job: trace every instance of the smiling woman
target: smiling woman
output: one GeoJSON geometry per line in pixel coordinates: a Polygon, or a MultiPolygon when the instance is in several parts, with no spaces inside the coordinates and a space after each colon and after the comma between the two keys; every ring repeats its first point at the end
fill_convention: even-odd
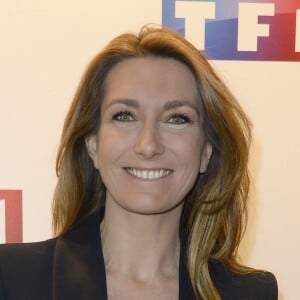
{"type": "MultiPolygon", "coordinates": [[[[182,207],[183,200],[194,184],[201,169],[205,171],[211,152],[211,145],[206,141],[203,129],[200,107],[200,98],[194,76],[188,67],[174,59],[153,57],[143,57],[127,59],[117,64],[110,72],[106,80],[106,89],[101,111],[101,120],[98,133],[88,136],[87,141],[87,147],[95,166],[99,171],[107,190],[104,223],[111,213],[111,201],[115,201],[121,207],[129,212],[134,212],[144,214],[153,214],[164,213],[173,209],[172,214],[177,210],[178,221],[182,207]]],[[[117,208],[113,207],[112,213],[116,214],[117,208]]]]}
{"type": "Polygon", "coordinates": [[[237,259],[237,251],[245,223],[246,205],[249,185],[247,169],[250,133],[249,121],[237,102],[200,52],[187,41],[175,33],[166,29],[143,28],[138,35],[124,34],[117,37],[92,61],[82,80],[65,121],[57,161],[58,180],[53,203],[53,223],[56,237],[44,242],[19,245],[5,245],[0,247],[0,299],[7,299],[171,299],[277,299],[277,286],[275,277],[268,272],[254,270],[240,264],[237,259]]]}

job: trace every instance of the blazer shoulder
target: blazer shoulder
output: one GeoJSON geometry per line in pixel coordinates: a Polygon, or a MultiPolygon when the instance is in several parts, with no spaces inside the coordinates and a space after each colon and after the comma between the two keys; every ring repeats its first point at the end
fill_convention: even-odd
{"type": "Polygon", "coordinates": [[[21,299],[21,294],[24,299],[36,299],[31,296],[34,293],[38,293],[44,289],[50,289],[50,285],[52,280],[52,270],[54,251],[56,243],[56,239],[51,239],[46,241],[40,242],[17,244],[4,244],[0,245],[0,299],[21,299]]]}
{"type": "Polygon", "coordinates": [[[233,299],[254,300],[278,300],[278,289],[276,277],[271,272],[265,271],[255,271],[250,273],[244,274],[236,273],[225,266],[219,262],[213,262],[210,266],[210,270],[211,276],[215,285],[221,295],[221,298],[225,300],[233,299]]]}
{"type": "Polygon", "coordinates": [[[14,243],[4,244],[0,245],[0,265],[6,264],[12,262],[22,262],[22,260],[29,260],[33,258],[37,259],[46,257],[50,255],[53,251],[55,247],[56,242],[56,238],[55,238],[40,242],[24,243],[14,243]]]}

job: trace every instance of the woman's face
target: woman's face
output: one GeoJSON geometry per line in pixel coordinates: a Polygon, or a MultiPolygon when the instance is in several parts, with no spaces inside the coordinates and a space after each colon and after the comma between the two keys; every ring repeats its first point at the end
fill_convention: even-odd
{"type": "Polygon", "coordinates": [[[106,83],[106,91],[102,106],[100,128],[97,135],[87,138],[87,146],[95,166],[100,172],[103,181],[107,189],[106,202],[112,201],[121,208],[131,212],[143,214],[151,214],[164,213],[179,205],[193,186],[199,173],[205,171],[211,152],[211,146],[205,142],[204,133],[201,124],[202,115],[199,97],[194,77],[191,71],[183,64],[171,58],[146,57],[127,59],[117,64],[109,73],[106,83]]]}

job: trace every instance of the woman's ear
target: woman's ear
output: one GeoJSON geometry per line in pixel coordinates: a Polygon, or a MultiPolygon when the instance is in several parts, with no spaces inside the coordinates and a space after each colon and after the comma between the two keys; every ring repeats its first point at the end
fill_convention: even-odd
{"type": "Polygon", "coordinates": [[[94,134],[90,134],[85,138],[85,142],[88,153],[92,160],[93,160],[94,166],[97,169],[99,169],[98,162],[97,142],[97,136],[94,134]]]}
{"type": "Polygon", "coordinates": [[[199,172],[201,173],[205,173],[212,154],[212,145],[208,142],[207,141],[203,147],[203,150],[201,154],[200,168],[199,172]]]}

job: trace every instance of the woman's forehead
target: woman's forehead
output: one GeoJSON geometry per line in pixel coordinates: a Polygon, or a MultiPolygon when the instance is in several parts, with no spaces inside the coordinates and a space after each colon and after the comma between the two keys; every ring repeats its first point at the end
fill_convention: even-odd
{"type": "Polygon", "coordinates": [[[105,88],[105,95],[104,99],[106,103],[118,99],[129,99],[155,101],[189,101],[193,102],[195,106],[198,106],[199,98],[196,81],[193,74],[187,66],[180,62],[172,58],[150,57],[142,57],[140,58],[133,58],[127,59],[114,66],[107,76],[105,88]]]}

